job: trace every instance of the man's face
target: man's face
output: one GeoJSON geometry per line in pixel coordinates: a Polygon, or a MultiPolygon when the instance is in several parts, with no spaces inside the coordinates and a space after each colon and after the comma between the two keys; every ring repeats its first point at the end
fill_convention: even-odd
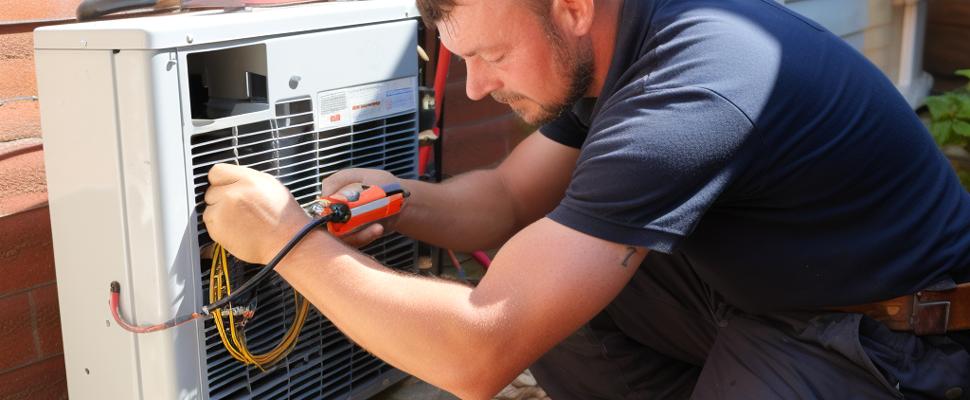
{"type": "Polygon", "coordinates": [[[586,94],[592,81],[593,55],[589,37],[569,37],[561,33],[547,13],[539,14],[528,6],[524,0],[463,0],[454,8],[446,19],[437,24],[444,45],[465,60],[467,71],[466,89],[469,99],[478,100],[490,94],[496,101],[507,104],[526,122],[533,125],[541,125],[554,119],[586,94]]]}

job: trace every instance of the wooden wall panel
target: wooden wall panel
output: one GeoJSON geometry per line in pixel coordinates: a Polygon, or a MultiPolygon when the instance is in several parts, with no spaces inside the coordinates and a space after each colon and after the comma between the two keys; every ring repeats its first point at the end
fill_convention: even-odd
{"type": "Polygon", "coordinates": [[[927,71],[933,74],[937,82],[935,90],[946,90],[962,84],[965,80],[953,76],[953,72],[958,69],[970,68],[970,1],[964,0],[929,0],[929,6],[928,21],[925,44],[924,66],[927,71]]]}

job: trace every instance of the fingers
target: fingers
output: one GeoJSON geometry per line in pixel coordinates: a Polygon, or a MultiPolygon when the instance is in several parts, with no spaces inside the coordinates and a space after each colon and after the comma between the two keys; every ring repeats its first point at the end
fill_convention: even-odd
{"type": "Polygon", "coordinates": [[[342,188],[350,184],[356,183],[361,184],[362,180],[358,169],[340,170],[336,173],[325,179],[321,183],[321,194],[327,196],[335,193],[342,188]]]}
{"type": "Polygon", "coordinates": [[[210,185],[205,194],[204,200],[206,205],[213,205],[225,197],[227,193],[230,193],[230,186],[240,181],[253,174],[259,174],[254,170],[248,168],[231,164],[216,164],[210,170],[208,174],[208,178],[210,185]]]}
{"type": "Polygon", "coordinates": [[[355,201],[359,198],[359,194],[363,191],[363,185],[360,183],[352,183],[343,187],[332,196],[342,197],[346,201],[355,201]]]}
{"type": "Polygon", "coordinates": [[[211,186],[219,186],[228,185],[236,182],[252,170],[245,167],[229,164],[215,164],[210,170],[208,174],[208,179],[211,186]]]}
{"type": "Polygon", "coordinates": [[[209,235],[213,240],[218,242],[221,239],[219,229],[222,227],[216,223],[218,219],[217,215],[221,212],[221,208],[216,206],[207,206],[203,212],[202,218],[205,228],[209,235]]]}
{"type": "Polygon", "coordinates": [[[375,223],[365,227],[358,231],[341,237],[342,240],[349,245],[358,248],[366,245],[381,237],[384,232],[384,228],[380,223],[375,223]]]}
{"type": "Polygon", "coordinates": [[[204,201],[207,206],[211,206],[217,203],[226,196],[227,191],[231,190],[229,186],[210,186],[206,191],[204,197],[204,201]]]}
{"type": "Polygon", "coordinates": [[[213,220],[214,218],[215,211],[214,207],[210,206],[205,208],[203,212],[202,219],[204,224],[208,226],[213,220]]]}

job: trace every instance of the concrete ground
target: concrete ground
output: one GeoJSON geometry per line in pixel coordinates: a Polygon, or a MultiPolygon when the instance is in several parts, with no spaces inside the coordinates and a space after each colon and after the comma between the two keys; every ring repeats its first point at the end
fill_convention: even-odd
{"type": "Polygon", "coordinates": [[[376,396],[371,400],[457,400],[458,398],[446,392],[416,378],[412,377],[408,377],[397,384],[395,384],[376,396]]]}
{"type": "MultiPolygon", "coordinates": [[[[390,387],[376,396],[371,400],[454,400],[459,399],[445,391],[437,388],[432,385],[413,377],[409,377],[399,383],[390,387]]],[[[511,383],[493,398],[493,400],[551,400],[542,389],[538,387],[536,381],[527,369],[511,383]]]]}

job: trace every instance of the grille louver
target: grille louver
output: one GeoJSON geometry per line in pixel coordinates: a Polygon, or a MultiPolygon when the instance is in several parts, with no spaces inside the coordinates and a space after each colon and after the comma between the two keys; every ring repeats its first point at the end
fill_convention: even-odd
{"type": "MultiPolygon", "coordinates": [[[[193,135],[190,142],[199,246],[212,244],[201,218],[204,207],[203,197],[208,185],[206,173],[216,163],[230,163],[246,166],[274,175],[291,191],[299,203],[306,204],[318,197],[321,180],[339,170],[353,167],[385,169],[401,178],[416,178],[417,148],[417,125],[415,112],[389,116],[327,131],[314,131],[314,114],[310,98],[304,98],[275,104],[276,118],[193,135]]],[[[386,380],[403,375],[350,341],[313,307],[294,350],[281,362],[265,371],[238,363],[223,348],[214,325],[209,319],[205,324],[205,359],[210,399],[332,399],[353,398],[382,386],[386,380]]],[[[276,275],[255,294],[256,316],[245,327],[251,350],[258,352],[266,351],[279,341],[295,314],[292,293],[288,284],[276,275]]],[[[414,269],[417,249],[414,240],[392,233],[367,246],[363,251],[389,266],[398,269],[414,269]]],[[[234,279],[240,282],[255,273],[254,268],[234,266],[234,279]]],[[[204,299],[208,296],[209,264],[203,260],[201,282],[204,299]]]]}

